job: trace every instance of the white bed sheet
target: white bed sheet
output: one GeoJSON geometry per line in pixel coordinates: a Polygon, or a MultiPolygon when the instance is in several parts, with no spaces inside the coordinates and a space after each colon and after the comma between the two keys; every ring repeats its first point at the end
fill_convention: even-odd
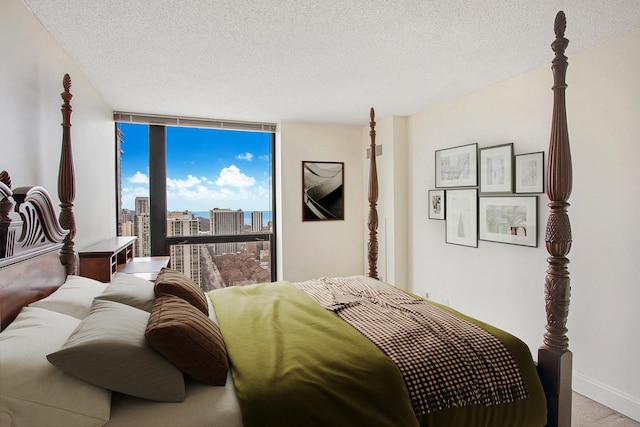
{"type": "Polygon", "coordinates": [[[209,426],[214,427],[242,427],[242,417],[231,375],[229,375],[225,387],[216,387],[189,380],[187,382],[185,401],[180,403],[157,402],[133,397],[117,393],[113,393],[110,419],[105,425],[109,427],[186,427],[190,426],[197,427],[209,426]]]}

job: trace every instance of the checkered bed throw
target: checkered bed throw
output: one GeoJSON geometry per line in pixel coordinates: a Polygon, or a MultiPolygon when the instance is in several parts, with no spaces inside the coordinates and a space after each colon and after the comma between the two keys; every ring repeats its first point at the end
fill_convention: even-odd
{"type": "Polygon", "coordinates": [[[294,284],[327,309],[336,313],[374,343],[397,364],[407,385],[415,414],[419,415],[441,409],[476,404],[491,405],[510,402],[525,398],[527,392],[516,363],[507,348],[491,334],[465,320],[421,299],[417,299],[394,287],[377,281],[364,281],[357,277],[343,278],[322,278],[294,284]]]}

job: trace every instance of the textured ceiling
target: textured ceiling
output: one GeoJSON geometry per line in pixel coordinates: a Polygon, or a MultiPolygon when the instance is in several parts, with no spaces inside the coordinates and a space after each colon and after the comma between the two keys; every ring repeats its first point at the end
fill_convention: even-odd
{"type": "Polygon", "coordinates": [[[376,107],[377,117],[409,115],[551,62],[552,57],[553,23],[556,12],[563,9],[567,16],[568,55],[640,27],[640,0],[499,0],[495,1],[441,0],[192,0],[186,1],[164,0],[22,0],[67,53],[114,111],[237,120],[274,122],[288,120],[357,125],[367,124],[369,107],[376,107]]]}

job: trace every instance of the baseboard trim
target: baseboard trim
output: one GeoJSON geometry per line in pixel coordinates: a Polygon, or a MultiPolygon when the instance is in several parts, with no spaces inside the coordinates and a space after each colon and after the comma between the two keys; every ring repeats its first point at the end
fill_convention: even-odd
{"type": "Polygon", "coordinates": [[[640,422],[640,399],[602,383],[587,376],[574,371],[572,379],[573,381],[573,390],[618,412],[628,417],[640,422]]]}

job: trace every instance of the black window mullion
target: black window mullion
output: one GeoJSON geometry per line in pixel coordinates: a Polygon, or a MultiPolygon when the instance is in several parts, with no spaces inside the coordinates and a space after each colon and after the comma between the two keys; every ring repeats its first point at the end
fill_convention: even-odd
{"type": "Polygon", "coordinates": [[[276,224],[276,200],[275,196],[276,180],[276,142],[275,133],[272,133],[271,144],[271,168],[272,166],[271,177],[272,181],[271,188],[271,193],[272,201],[271,205],[272,213],[271,217],[272,221],[272,235],[270,244],[271,268],[271,281],[277,281],[276,267],[277,265],[276,252],[276,241],[275,237],[277,233],[276,224]]]}
{"type": "Polygon", "coordinates": [[[149,125],[149,181],[150,203],[150,223],[151,255],[156,256],[169,255],[169,248],[166,242],[167,232],[166,228],[167,220],[166,189],[166,127],[158,125],[149,125]]]}

